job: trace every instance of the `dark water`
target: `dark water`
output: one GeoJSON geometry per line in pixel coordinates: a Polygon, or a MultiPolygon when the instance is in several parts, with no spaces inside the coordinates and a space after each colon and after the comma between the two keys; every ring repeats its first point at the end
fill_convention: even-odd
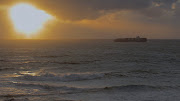
{"type": "Polygon", "coordinates": [[[180,101],[180,40],[150,40],[146,43],[115,43],[111,40],[83,40],[61,41],[63,40],[55,41],[45,41],[29,40],[19,41],[0,42],[0,101],[9,101],[14,99],[16,101],[180,101]]]}

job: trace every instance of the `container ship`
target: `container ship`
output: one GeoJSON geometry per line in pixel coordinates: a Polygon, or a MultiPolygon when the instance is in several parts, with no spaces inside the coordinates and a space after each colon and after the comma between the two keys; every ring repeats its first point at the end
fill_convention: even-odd
{"type": "Polygon", "coordinates": [[[147,38],[142,38],[138,36],[135,38],[119,38],[114,40],[114,42],[147,42],[147,38]]]}

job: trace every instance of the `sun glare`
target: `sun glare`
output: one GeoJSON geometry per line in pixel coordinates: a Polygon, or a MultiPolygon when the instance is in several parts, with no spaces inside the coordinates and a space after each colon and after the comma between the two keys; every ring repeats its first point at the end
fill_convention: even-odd
{"type": "Polygon", "coordinates": [[[36,33],[43,28],[43,26],[48,20],[52,19],[52,16],[48,14],[44,11],[40,10],[29,4],[18,4],[16,5],[11,8],[9,14],[10,12],[10,17],[12,21],[17,32],[22,33],[28,35],[35,33],[36,33]]]}

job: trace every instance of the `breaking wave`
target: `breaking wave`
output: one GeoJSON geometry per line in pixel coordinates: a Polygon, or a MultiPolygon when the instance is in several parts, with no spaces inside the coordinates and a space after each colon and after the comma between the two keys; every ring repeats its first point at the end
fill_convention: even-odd
{"type": "Polygon", "coordinates": [[[14,83],[16,86],[26,87],[39,88],[40,88],[48,90],[59,90],[63,91],[61,90],[66,91],[81,91],[86,89],[73,87],[63,86],[57,86],[45,84],[29,83],[16,83],[18,82],[14,83]]]}
{"type": "Polygon", "coordinates": [[[119,86],[105,87],[104,90],[113,90],[128,91],[144,91],[157,90],[172,89],[172,88],[176,89],[178,87],[164,86],[158,86],[144,85],[126,85],[124,86],[119,86]]]}
{"type": "Polygon", "coordinates": [[[113,86],[108,87],[96,88],[81,88],[77,87],[63,86],[58,86],[45,84],[33,83],[14,83],[16,86],[27,87],[25,88],[29,87],[40,89],[51,90],[58,91],[56,90],[62,91],[59,93],[63,94],[70,93],[81,93],[86,92],[84,93],[91,92],[101,92],[112,91],[110,90],[114,91],[131,92],[148,91],[160,91],[168,89],[179,89],[179,87],[163,86],[159,86],[143,85],[129,85],[113,86]]]}
{"type": "Polygon", "coordinates": [[[60,81],[64,82],[73,81],[79,81],[86,80],[99,79],[103,77],[104,75],[104,74],[88,73],[82,73],[76,74],[78,73],[70,74],[59,75],[52,73],[45,73],[38,75],[34,76],[30,75],[23,75],[19,77],[16,78],[20,79],[34,81],[60,81]]]}
{"type": "Polygon", "coordinates": [[[119,77],[125,77],[125,75],[123,75],[117,72],[112,72],[108,73],[78,73],[64,74],[60,74],[60,75],[53,73],[44,73],[38,74],[34,76],[35,75],[27,75],[29,74],[18,76],[20,77],[15,77],[15,78],[23,80],[36,81],[58,81],[63,82],[78,81],[89,80],[98,79],[112,77],[112,76],[119,77]]]}

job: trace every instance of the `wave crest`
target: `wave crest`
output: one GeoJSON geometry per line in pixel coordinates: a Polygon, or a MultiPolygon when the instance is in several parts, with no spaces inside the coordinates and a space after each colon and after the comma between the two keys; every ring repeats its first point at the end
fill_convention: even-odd
{"type": "Polygon", "coordinates": [[[59,75],[52,73],[42,73],[44,74],[39,74],[35,76],[31,75],[23,75],[19,77],[15,77],[23,80],[38,81],[60,81],[64,82],[75,81],[90,80],[95,79],[99,79],[103,77],[104,77],[105,74],[101,73],[97,74],[99,73],[76,73],[72,74],[74,73],[70,74],[59,75]]]}

